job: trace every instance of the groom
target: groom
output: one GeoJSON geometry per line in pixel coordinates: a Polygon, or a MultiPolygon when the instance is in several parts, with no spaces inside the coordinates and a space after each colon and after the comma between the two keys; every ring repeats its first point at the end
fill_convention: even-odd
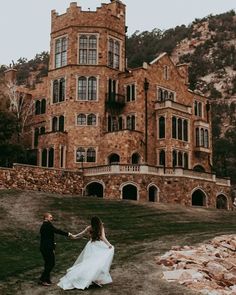
{"type": "Polygon", "coordinates": [[[63,231],[54,227],[52,223],[53,217],[51,213],[45,213],[43,217],[44,217],[44,220],[42,226],[41,224],[40,233],[40,250],[44,260],[44,270],[40,278],[40,283],[44,286],[50,286],[52,283],[50,279],[50,273],[55,265],[55,250],[54,233],[69,237],[73,236],[72,235],[71,233],[63,231]]]}

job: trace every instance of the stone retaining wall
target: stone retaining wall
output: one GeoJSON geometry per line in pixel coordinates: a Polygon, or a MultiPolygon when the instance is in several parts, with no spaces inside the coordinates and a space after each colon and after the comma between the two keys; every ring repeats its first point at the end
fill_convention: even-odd
{"type": "Polygon", "coordinates": [[[176,203],[188,206],[192,206],[192,195],[195,190],[200,190],[205,194],[206,200],[206,207],[216,208],[216,199],[218,195],[224,195],[227,199],[228,209],[232,209],[231,187],[226,185],[220,185],[213,181],[186,177],[174,176],[165,176],[146,174],[132,174],[128,173],[118,174],[107,174],[92,176],[83,176],[81,171],[71,171],[33,166],[15,164],[12,169],[8,169],[0,168],[0,188],[11,188],[27,190],[33,190],[58,193],[61,194],[71,194],[86,195],[88,185],[94,182],[103,186],[103,197],[109,199],[122,199],[122,190],[125,185],[129,184],[134,185],[137,189],[137,199],[141,202],[149,202],[148,190],[150,186],[155,186],[157,190],[158,194],[156,201],[166,203],[176,203]]]}

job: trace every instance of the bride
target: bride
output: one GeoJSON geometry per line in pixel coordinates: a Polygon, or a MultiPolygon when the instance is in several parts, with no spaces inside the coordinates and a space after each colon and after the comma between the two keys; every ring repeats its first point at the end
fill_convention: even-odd
{"type": "Polygon", "coordinates": [[[100,286],[113,282],[109,272],[110,268],[114,254],[114,247],[110,244],[106,238],[103,224],[99,218],[95,216],[91,218],[91,225],[86,227],[84,230],[76,235],[71,235],[72,239],[76,239],[81,237],[86,234],[90,234],[90,239],[81,253],[71,268],[68,269],[66,274],[62,277],[57,285],[63,289],[66,290],[77,288],[78,289],[83,289],[87,288],[94,283],[100,286]]]}

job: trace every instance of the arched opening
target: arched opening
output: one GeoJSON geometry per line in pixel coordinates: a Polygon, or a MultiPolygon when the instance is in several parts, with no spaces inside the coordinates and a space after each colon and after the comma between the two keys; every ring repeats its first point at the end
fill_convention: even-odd
{"type": "Polygon", "coordinates": [[[117,154],[114,153],[112,154],[108,157],[108,160],[109,164],[113,164],[121,162],[120,161],[120,156],[117,154]]]}
{"type": "Polygon", "coordinates": [[[138,153],[134,153],[132,156],[132,160],[131,158],[132,164],[139,164],[140,162],[140,155],[138,153]]]}
{"type": "Polygon", "coordinates": [[[91,196],[101,198],[103,198],[103,190],[104,192],[103,185],[101,183],[97,182],[91,182],[93,183],[89,183],[86,188],[85,193],[86,196],[91,196]]]}
{"type": "Polygon", "coordinates": [[[157,202],[158,200],[158,191],[156,186],[152,185],[151,185],[148,190],[148,198],[149,202],[157,202]]]}
{"type": "Polygon", "coordinates": [[[196,165],[195,167],[194,165],[193,171],[200,172],[205,172],[205,171],[204,167],[200,165],[196,165]]]}
{"type": "Polygon", "coordinates": [[[131,184],[129,184],[125,185],[122,189],[122,199],[129,200],[137,200],[137,188],[136,186],[131,184]]]}
{"type": "Polygon", "coordinates": [[[217,196],[216,201],[216,208],[219,209],[228,209],[228,204],[227,197],[225,195],[221,194],[217,196]]]}
{"type": "Polygon", "coordinates": [[[194,191],[192,195],[192,206],[206,206],[206,196],[202,190],[198,189],[194,191]]]}

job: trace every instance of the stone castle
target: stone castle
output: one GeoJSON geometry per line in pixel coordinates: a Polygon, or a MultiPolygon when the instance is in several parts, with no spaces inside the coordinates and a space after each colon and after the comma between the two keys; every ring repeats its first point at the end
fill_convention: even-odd
{"type": "MultiPolygon", "coordinates": [[[[30,130],[30,148],[37,150],[37,168],[26,168],[44,171],[57,171],[61,176],[66,171],[74,171],[79,182],[77,185],[83,195],[95,195],[99,197],[127,199],[145,201],[180,203],[186,205],[208,206],[227,209],[232,206],[229,180],[216,178],[212,171],[211,109],[208,98],[188,90],[188,65],[175,65],[165,52],[149,63],[144,63],[141,68],[128,69],[126,65],[126,55],[125,51],[126,33],[125,17],[126,7],[120,0],[111,0],[109,4],[103,4],[95,11],[84,11],[73,1],[66,12],[60,16],[54,9],[51,14],[51,28],[50,61],[48,75],[32,90],[21,87],[20,91],[28,94],[34,102],[34,113],[30,130]]],[[[15,71],[11,68],[6,73],[6,79],[14,79],[15,71]]]]}

